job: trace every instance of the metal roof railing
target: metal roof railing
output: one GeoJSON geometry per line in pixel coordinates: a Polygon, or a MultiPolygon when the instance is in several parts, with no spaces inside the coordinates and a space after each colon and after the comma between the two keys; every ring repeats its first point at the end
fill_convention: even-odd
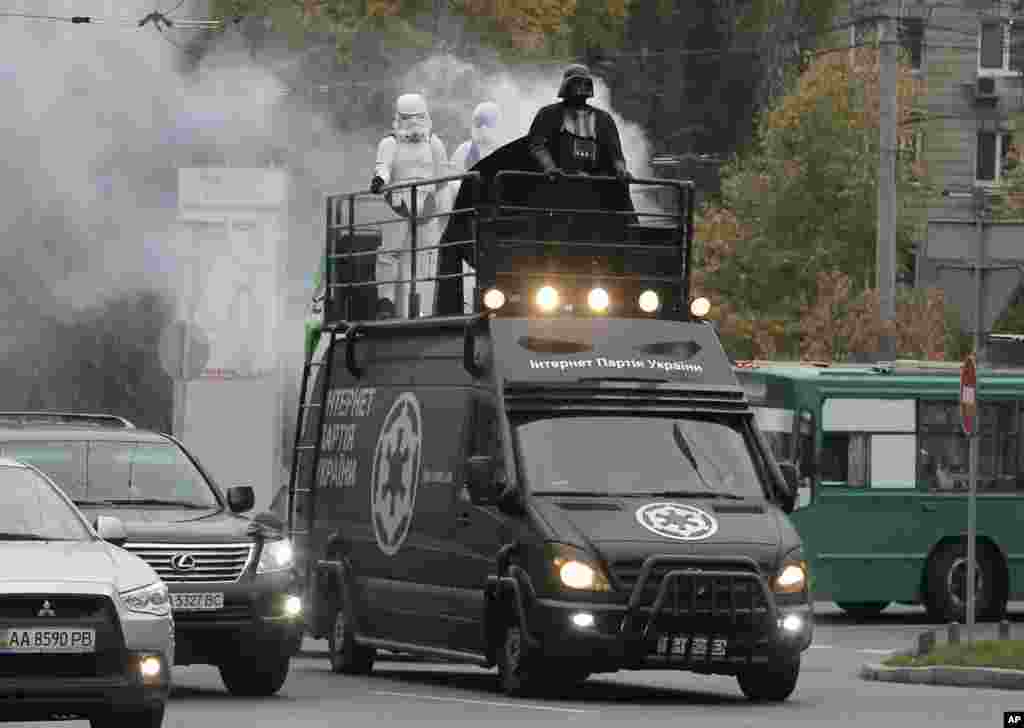
{"type": "Polygon", "coordinates": [[[0,411],[0,425],[16,425],[20,426],[49,425],[83,426],[106,427],[116,429],[135,429],[135,425],[125,418],[116,415],[62,412],[32,411],[0,411]]]}

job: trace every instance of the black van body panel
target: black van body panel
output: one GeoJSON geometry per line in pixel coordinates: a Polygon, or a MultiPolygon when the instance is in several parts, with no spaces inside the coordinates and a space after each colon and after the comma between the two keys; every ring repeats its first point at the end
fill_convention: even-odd
{"type": "MultiPolygon", "coordinates": [[[[799,551],[800,539],[774,500],[781,477],[765,460],[763,498],[725,499],[533,495],[519,473],[520,456],[510,423],[513,418],[576,414],[733,416],[754,428],[752,412],[713,329],[705,324],[647,320],[587,319],[495,319],[462,317],[445,320],[382,322],[339,335],[330,367],[330,390],[322,400],[323,432],[317,465],[300,470],[299,481],[310,487],[308,567],[319,593],[306,602],[328,610],[338,588],[350,595],[360,643],[390,649],[398,647],[440,657],[471,656],[482,664],[493,664],[503,625],[517,622],[528,630],[528,638],[552,658],[586,659],[594,670],[665,667],[651,658],[642,626],[668,619],[653,605],[659,590],[703,572],[723,583],[748,582],[747,597],[762,600],[748,627],[724,627],[727,614],[695,622],[712,630],[731,629],[735,655],[675,667],[734,675],[743,665],[807,649],[814,629],[809,593],[773,597],[770,584],[786,558],[799,551]],[[717,518],[717,531],[705,541],[685,542],[657,536],[638,522],[637,509],[660,501],[699,508],[717,518]],[[465,486],[467,458],[479,454],[493,456],[508,487],[519,493],[521,509],[473,503],[465,486]],[[606,571],[612,588],[604,592],[565,589],[551,561],[551,548],[568,548],[606,571]],[[768,621],[782,610],[806,615],[809,628],[787,642],[768,621]],[[580,609],[596,616],[594,628],[580,631],[570,619],[580,609]],[[652,571],[646,587],[637,583],[646,562],[652,571]]],[[[316,614],[314,636],[325,636],[331,622],[330,614],[316,614]]]]}

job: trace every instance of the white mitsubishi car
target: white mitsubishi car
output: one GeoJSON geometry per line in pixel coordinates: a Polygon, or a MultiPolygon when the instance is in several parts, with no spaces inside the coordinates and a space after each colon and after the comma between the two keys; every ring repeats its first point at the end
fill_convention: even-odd
{"type": "Polygon", "coordinates": [[[87,718],[93,728],[123,727],[160,728],[170,687],[170,667],[173,663],[174,631],[167,588],[144,560],[114,545],[125,540],[124,527],[118,519],[100,516],[95,530],[59,488],[36,468],[0,457],[0,722],[87,718]]]}

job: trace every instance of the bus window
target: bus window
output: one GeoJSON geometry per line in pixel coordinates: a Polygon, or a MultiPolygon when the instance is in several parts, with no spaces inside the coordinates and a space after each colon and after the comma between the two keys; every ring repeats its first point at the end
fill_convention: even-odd
{"type": "MultiPolygon", "coordinates": [[[[963,434],[958,401],[921,401],[920,407],[918,476],[929,490],[966,492],[969,487],[969,442],[963,434]]],[[[978,430],[979,434],[978,491],[998,492],[1015,491],[1018,487],[1021,428],[1016,402],[983,402],[979,403],[978,430]]]]}
{"type": "Polygon", "coordinates": [[[834,432],[824,434],[821,463],[821,480],[845,484],[854,487],[864,487],[869,483],[870,441],[869,436],[865,433],[834,432]]]}

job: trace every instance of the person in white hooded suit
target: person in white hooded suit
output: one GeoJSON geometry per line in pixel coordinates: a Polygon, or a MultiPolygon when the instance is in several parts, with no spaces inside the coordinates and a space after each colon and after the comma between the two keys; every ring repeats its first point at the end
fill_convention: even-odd
{"type": "MultiPolygon", "coordinates": [[[[471,123],[471,136],[458,147],[452,157],[453,173],[457,174],[466,172],[482,159],[486,157],[502,145],[503,141],[499,132],[500,116],[500,108],[495,102],[487,101],[477,105],[473,112],[471,123]]],[[[463,312],[472,312],[475,286],[473,268],[463,262],[463,312]]],[[[453,197],[458,195],[462,182],[456,182],[454,186],[453,197]]]]}
{"type": "MultiPolygon", "coordinates": [[[[376,194],[389,185],[443,176],[448,173],[448,160],[444,144],[432,131],[431,120],[425,99],[419,94],[404,94],[397,99],[392,133],[380,141],[370,190],[376,194]]],[[[421,280],[437,276],[438,251],[421,249],[437,245],[440,238],[440,219],[422,219],[446,210],[448,206],[446,183],[417,187],[416,224],[417,240],[416,290],[419,301],[419,315],[429,315],[433,312],[436,282],[421,280]]],[[[379,315],[407,315],[409,284],[393,282],[411,279],[411,224],[395,224],[384,225],[385,236],[384,251],[378,256],[376,279],[378,283],[379,315]]],[[[400,215],[408,219],[412,213],[412,189],[406,188],[386,193],[388,204],[400,215]]]]}

